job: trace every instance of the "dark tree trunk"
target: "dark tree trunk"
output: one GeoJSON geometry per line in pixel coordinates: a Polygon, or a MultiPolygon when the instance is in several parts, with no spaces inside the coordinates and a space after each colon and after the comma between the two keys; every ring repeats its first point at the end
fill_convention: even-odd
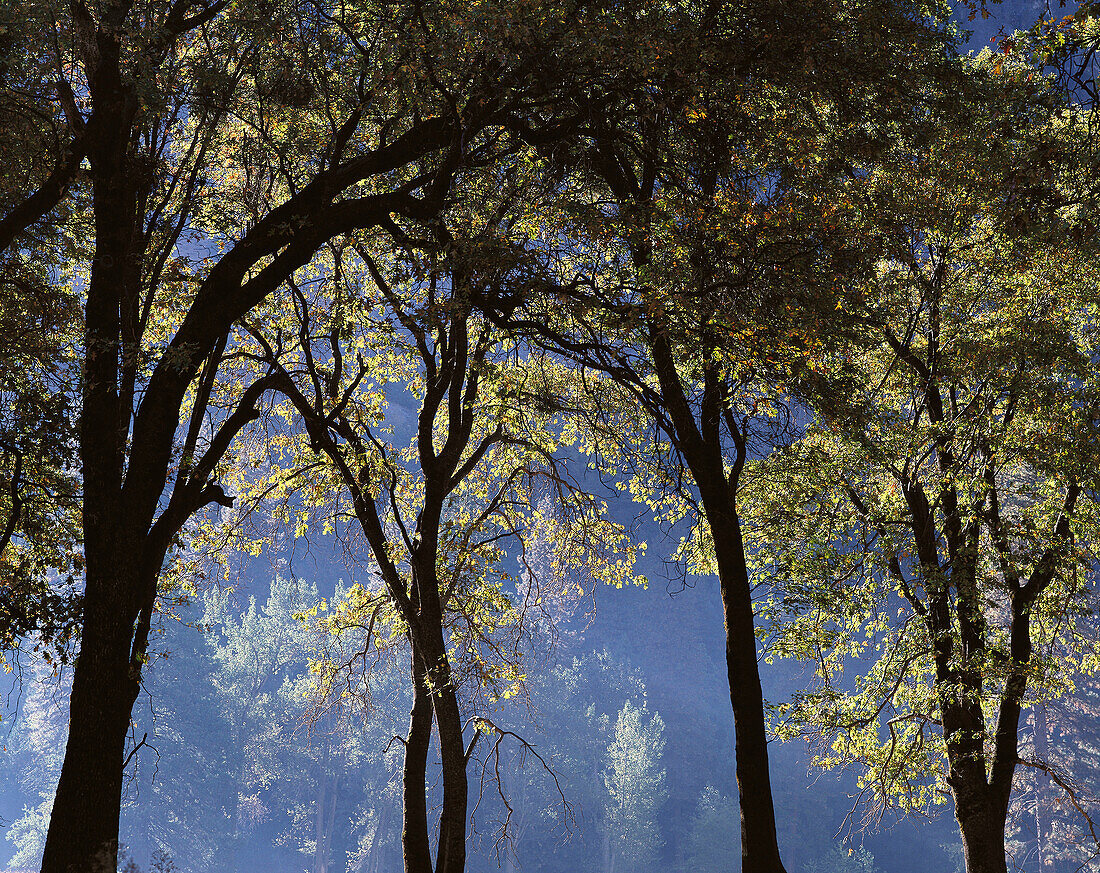
{"type": "MultiPolygon", "coordinates": [[[[43,855],[42,873],[81,873],[116,870],[125,743],[139,686],[141,662],[134,663],[132,645],[143,593],[156,579],[143,572],[144,531],[122,496],[130,407],[124,396],[126,367],[136,362],[135,349],[123,346],[127,321],[140,286],[140,243],[135,182],[128,171],[129,139],[136,102],[121,78],[118,43],[105,35],[109,28],[96,33],[99,61],[88,81],[96,109],[88,123],[96,247],[89,280],[85,312],[83,405],[80,424],[80,452],[84,480],[83,517],[86,565],[83,624],[70,701],[69,736],[43,855]]],[[[121,7],[110,14],[125,14],[121,7]]]]}
{"type": "MultiPolygon", "coordinates": [[[[985,740],[987,733],[985,718],[980,704],[981,674],[971,670],[957,671],[950,663],[950,643],[937,654],[937,688],[949,766],[947,780],[955,805],[955,813],[963,843],[966,873],[1007,873],[1005,827],[1017,752],[1016,738],[1018,707],[1002,705],[997,734],[998,742],[1009,741],[1008,749],[996,749],[990,765],[985,740]]],[[[946,599],[942,592],[932,599],[934,616],[946,599]]],[[[941,638],[947,640],[947,633],[941,633],[941,638]]]]}
{"type": "MultiPolygon", "coordinates": [[[[69,737],[43,856],[43,873],[86,873],[115,870],[126,736],[143,669],[158,575],[172,541],[191,515],[205,504],[230,500],[216,484],[216,466],[240,431],[259,415],[255,401],[274,384],[263,378],[249,387],[197,457],[198,426],[181,446],[177,439],[184,396],[205,363],[213,381],[231,325],[282,283],[344,225],[374,226],[389,209],[322,218],[349,179],[330,167],[253,225],[207,273],[167,351],[143,344],[150,307],[158,306],[147,270],[158,210],[146,209],[166,180],[135,130],[142,107],[136,82],[153,74],[163,58],[124,24],[133,4],[126,0],[94,4],[95,16],[81,2],[73,6],[73,24],[83,57],[91,110],[79,143],[90,164],[95,247],[87,288],[80,451],[84,491],[85,605],[79,656],[74,671],[69,737]],[[123,71],[122,51],[132,52],[140,77],[123,71]],[[273,255],[276,260],[249,277],[253,265],[273,255]]],[[[379,163],[341,165],[346,172],[365,178],[452,143],[450,123],[432,120],[433,136],[409,132],[375,152],[379,163]]],[[[147,22],[164,50],[183,33],[203,25],[221,6],[190,16],[182,2],[159,23],[147,22]]],[[[421,796],[432,717],[430,697],[425,690],[410,731],[410,767],[418,771],[421,796]]],[[[432,873],[426,831],[409,836],[414,861],[409,873],[432,873]]],[[[337,136],[327,163],[336,164],[361,118],[356,110],[337,136]]],[[[20,222],[45,214],[54,195],[49,192],[12,214],[20,222]]],[[[192,411],[192,424],[203,423],[212,380],[192,411]]],[[[0,246],[13,237],[8,219],[0,227],[0,246]]],[[[177,214],[179,232],[187,226],[187,209],[177,214]]]]}
{"type": "Polygon", "coordinates": [[[423,663],[414,646],[412,658],[412,672],[414,683],[414,700],[410,716],[409,734],[406,740],[403,773],[403,815],[402,846],[405,873],[432,873],[432,866],[427,821],[427,802],[425,790],[426,771],[433,719],[432,699],[423,663]]]}
{"type": "Polygon", "coordinates": [[[139,684],[130,674],[129,653],[133,616],[117,604],[117,594],[125,592],[127,579],[117,577],[107,593],[89,577],[80,652],[75,668],[70,703],[69,734],[42,861],[42,873],[113,873],[116,869],[125,743],[139,684]]]}
{"type": "Polygon", "coordinates": [[[715,545],[726,634],[726,660],[731,702],[734,715],[736,770],[741,822],[742,873],[785,873],[778,845],[771,784],[763,698],[757,656],[754,615],[740,523],[734,512],[711,513],[710,524],[715,545]]]}
{"type": "Polygon", "coordinates": [[[435,873],[463,873],[465,867],[466,845],[466,817],[468,798],[468,785],[461,715],[453,682],[445,653],[437,656],[436,667],[432,674],[433,702],[436,714],[443,775],[443,804],[440,817],[439,844],[435,873]]]}
{"type": "Polygon", "coordinates": [[[660,386],[663,405],[674,433],[670,435],[695,480],[714,545],[722,601],[726,640],[727,672],[734,718],[736,769],[741,817],[742,873],[785,873],[779,852],[770,777],[763,697],[757,658],[754,614],[742,533],[736,504],[740,473],[746,457],[745,435],[726,404],[726,388],[711,361],[704,365],[703,393],[696,410],[689,402],[677,368],[672,346],[664,332],[654,331],[649,339],[652,358],[660,386]],[[724,424],[737,452],[728,473],[721,429],[724,424]]]}
{"type": "Polygon", "coordinates": [[[953,789],[956,807],[956,815],[962,837],[966,873],[1007,873],[1005,839],[1006,809],[989,796],[992,792],[985,790],[972,791],[964,788],[953,789]]]}
{"type": "Polygon", "coordinates": [[[442,491],[432,487],[434,478],[428,473],[424,508],[416,525],[422,541],[412,560],[420,609],[419,644],[423,647],[440,751],[443,795],[440,813],[435,873],[463,873],[465,866],[468,788],[462,718],[448,657],[443,628],[443,609],[437,572],[438,552],[438,533],[442,508],[442,491]]]}

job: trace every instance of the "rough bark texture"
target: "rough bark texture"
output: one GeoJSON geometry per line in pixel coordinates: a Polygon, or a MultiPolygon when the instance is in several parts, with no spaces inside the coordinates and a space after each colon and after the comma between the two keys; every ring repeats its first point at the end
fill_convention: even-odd
{"type": "Polygon", "coordinates": [[[965,866],[967,873],[1007,873],[1005,838],[1006,809],[1000,807],[987,791],[982,791],[972,792],[965,789],[957,789],[953,791],[956,801],[956,815],[962,836],[965,866]]]}

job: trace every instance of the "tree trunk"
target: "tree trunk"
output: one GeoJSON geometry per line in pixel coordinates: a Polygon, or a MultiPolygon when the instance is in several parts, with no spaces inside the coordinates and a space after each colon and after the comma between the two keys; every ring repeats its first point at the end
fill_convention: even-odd
{"type": "Polygon", "coordinates": [[[117,602],[128,587],[126,577],[118,573],[108,587],[90,563],[79,656],[74,669],[67,745],[42,858],[42,873],[114,873],[117,867],[118,841],[125,744],[133,706],[139,690],[139,682],[130,675],[129,655],[134,613],[117,602]]]}
{"type": "Polygon", "coordinates": [[[1007,873],[1005,830],[1007,811],[989,796],[992,792],[985,790],[971,791],[964,788],[954,788],[953,792],[956,806],[956,815],[962,837],[966,873],[1007,873]]]}
{"type": "Polygon", "coordinates": [[[762,693],[756,649],[755,622],[743,539],[736,504],[739,475],[746,457],[744,435],[729,416],[726,425],[737,447],[737,456],[729,473],[720,432],[725,391],[713,362],[704,365],[704,388],[697,419],[678,374],[676,360],[667,335],[657,330],[650,336],[650,348],[665,408],[676,432],[674,440],[694,479],[713,540],[721,593],[726,637],[727,674],[734,718],[736,769],[741,820],[742,873],[785,873],[778,846],[771,786],[762,693]]]}
{"type": "Polygon", "coordinates": [[[448,662],[445,653],[437,654],[435,669],[432,674],[433,702],[436,716],[443,774],[443,806],[441,811],[436,873],[463,873],[465,867],[466,845],[466,817],[468,798],[468,786],[461,714],[448,662]]]}
{"type": "Polygon", "coordinates": [[[736,770],[741,822],[742,873],[785,873],[779,851],[771,786],[763,698],[757,657],[754,615],[740,523],[735,512],[707,511],[715,546],[726,634],[727,672],[734,718],[736,770]]]}
{"type": "Polygon", "coordinates": [[[315,800],[315,826],[314,873],[329,873],[330,854],[335,818],[339,777],[331,772],[330,765],[332,757],[331,736],[326,736],[323,756],[319,766],[317,796],[315,800]]]}
{"type": "Polygon", "coordinates": [[[83,475],[83,525],[86,566],[84,611],[79,653],[73,675],[68,740],[43,854],[42,873],[112,873],[116,870],[125,743],[138,690],[144,650],[132,664],[135,625],[143,597],[155,584],[161,561],[157,560],[149,576],[143,566],[148,521],[122,498],[130,407],[127,381],[119,378],[134,361],[137,350],[122,345],[135,337],[125,334],[140,285],[142,248],[135,176],[128,164],[132,126],[138,104],[121,72],[120,42],[106,37],[127,15],[124,3],[105,8],[96,34],[98,50],[97,66],[86,70],[94,110],[87,124],[95,235],[95,257],[91,262],[85,309],[83,399],[80,421],[80,457],[83,475]]]}
{"type": "MultiPolygon", "coordinates": [[[[943,648],[936,653],[937,667],[936,683],[949,768],[947,779],[952,795],[963,844],[965,869],[969,873],[1007,873],[1006,860],[1005,829],[1016,755],[1015,726],[1012,733],[1011,766],[1005,767],[1006,753],[998,750],[989,766],[984,738],[987,734],[980,698],[979,674],[972,672],[955,672],[950,666],[951,644],[946,632],[940,632],[943,648]]],[[[948,621],[943,618],[945,598],[942,590],[933,602],[934,629],[947,626],[948,621]]],[[[1001,718],[1007,717],[1002,709],[1001,718]]]]}
{"type": "Polygon", "coordinates": [[[414,689],[414,700],[410,716],[409,734],[406,740],[403,770],[403,814],[402,847],[405,873],[432,873],[431,853],[428,835],[427,804],[425,789],[427,762],[433,719],[432,700],[422,659],[414,647],[411,660],[414,689]]]}
{"type": "Polygon", "coordinates": [[[332,843],[334,835],[339,784],[339,776],[335,775],[333,779],[330,794],[328,812],[326,823],[323,860],[325,873],[329,870],[332,843]]]}
{"type": "Polygon", "coordinates": [[[328,748],[326,744],[325,754],[319,769],[318,784],[318,791],[315,800],[314,818],[315,822],[315,829],[313,873],[326,873],[324,862],[324,822],[327,810],[327,797],[326,793],[327,781],[326,769],[328,753],[328,748]]]}

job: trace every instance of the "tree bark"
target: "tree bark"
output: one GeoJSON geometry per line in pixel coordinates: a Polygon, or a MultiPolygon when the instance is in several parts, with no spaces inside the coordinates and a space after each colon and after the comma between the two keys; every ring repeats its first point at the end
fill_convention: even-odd
{"type": "Polygon", "coordinates": [[[725,626],[727,671],[735,730],[735,762],[740,812],[742,855],[742,873],[785,873],[779,851],[773,803],[762,690],[757,657],[754,615],[740,523],[736,512],[708,512],[716,553],[725,626]]]}
{"type": "Polygon", "coordinates": [[[1005,846],[1005,829],[1007,810],[988,795],[992,792],[961,787],[953,789],[956,806],[956,815],[962,837],[966,873],[1007,873],[1007,866],[1005,846]]]}
{"type": "Polygon", "coordinates": [[[403,813],[402,846],[405,873],[432,873],[432,866],[427,821],[427,803],[425,789],[427,762],[433,719],[432,699],[423,662],[414,645],[412,657],[412,673],[414,685],[414,700],[410,716],[409,732],[406,740],[403,770],[403,813]]]}
{"type": "Polygon", "coordinates": [[[468,800],[468,786],[461,714],[445,651],[437,656],[436,667],[432,674],[433,700],[436,716],[443,774],[443,805],[440,818],[436,873],[463,873],[465,867],[466,845],[466,816],[468,800]]]}
{"type": "Polygon", "coordinates": [[[432,479],[429,473],[424,506],[417,527],[421,540],[412,561],[420,610],[420,644],[425,647],[424,657],[437,730],[442,771],[443,798],[440,815],[435,873],[463,873],[465,867],[468,788],[462,718],[443,634],[443,609],[437,572],[439,519],[442,511],[442,492],[432,487],[432,479]]]}
{"type": "Polygon", "coordinates": [[[106,592],[102,577],[92,580],[93,569],[90,563],[81,646],[74,672],[70,704],[69,734],[42,860],[42,873],[112,873],[116,870],[125,744],[132,711],[140,683],[130,675],[129,650],[133,621],[133,610],[124,610],[117,600],[129,588],[127,576],[120,572],[106,592]]]}
{"type": "MultiPolygon", "coordinates": [[[[123,52],[132,52],[149,83],[163,55],[147,56],[136,31],[124,26],[132,4],[127,0],[92,4],[94,17],[82,2],[73,4],[73,25],[82,51],[91,112],[78,144],[90,163],[95,247],[87,288],[80,450],[84,487],[85,600],[80,650],[74,671],[68,742],[43,856],[43,873],[86,873],[116,869],[125,743],[144,663],[158,575],[175,535],[199,507],[229,499],[214,483],[215,468],[240,430],[259,414],[251,400],[242,402],[217,430],[199,460],[184,451],[184,463],[174,470],[184,395],[209,356],[216,374],[220,352],[214,352],[234,323],[309,260],[324,241],[353,226],[372,226],[405,209],[422,217],[439,208],[455,168],[447,163],[429,207],[402,189],[385,205],[386,195],[333,202],[350,185],[451,145],[455,135],[453,119],[432,118],[369,154],[338,163],[361,115],[357,110],[334,138],[327,165],[289,198],[259,219],[206,273],[166,351],[145,343],[147,306],[158,306],[145,274],[156,211],[146,208],[167,177],[147,160],[136,125],[143,110],[134,74],[124,71],[123,52]],[[152,353],[152,373],[145,373],[145,352],[152,353]],[[255,273],[252,267],[270,257],[271,262],[255,273]]],[[[170,41],[214,18],[223,3],[189,16],[187,3],[178,3],[163,22],[142,24],[170,41]]],[[[30,222],[49,211],[55,196],[49,185],[8,216],[0,230],[0,248],[21,230],[11,222],[30,222]]],[[[428,719],[413,717],[411,767],[418,771],[421,796],[432,715],[429,696],[423,697],[428,719]]],[[[412,834],[408,845],[416,860],[409,873],[431,873],[426,832],[412,834]]],[[[186,225],[187,210],[176,215],[181,231],[186,225]]],[[[194,421],[203,421],[204,408],[194,409],[194,421]]],[[[74,152],[70,165],[79,168],[82,159],[74,152]]]]}
{"type": "Polygon", "coordinates": [[[120,24],[126,8],[120,3],[96,33],[98,63],[89,73],[89,87],[96,109],[88,125],[96,256],[92,262],[85,310],[83,406],[80,423],[80,453],[84,478],[83,516],[86,564],[83,625],[70,702],[69,736],[43,855],[42,873],[83,873],[116,870],[125,742],[139,686],[142,662],[134,663],[133,641],[144,594],[155,581],[159,560],[150,575],[145,564],[143,529],[122,494],[130,405],[123,402],[126,360],[136,360],[136,349],[125,347],[128,319],[139,288],[141,250],[135,181],[128,167],[130,131],[137,103],[121,76],[119,45],[107,35],[109,25],[120,24]]]}
{"type": "Polygon", "coordinates": [[[703,393],[697,409],[689,403],[668,335],[656,329],[650,336],[650,349],[665,412],[674,433],[669,434],[694,478],[713,541],[723,607],[726,642],[727,673],[735,730],[735,763],[741,819],[742,873],[785,873],[778,846],[771,786],[762,691],[757,657],[754,613],[742,532],[736,504],[740,473],[746,457],[744,435],[725,403],[723,383],[717,370],[709,360],[704,365],[703,393]],[[737,450],[731,469],[728,473],[721,431],[723,420],[737,450]]]}

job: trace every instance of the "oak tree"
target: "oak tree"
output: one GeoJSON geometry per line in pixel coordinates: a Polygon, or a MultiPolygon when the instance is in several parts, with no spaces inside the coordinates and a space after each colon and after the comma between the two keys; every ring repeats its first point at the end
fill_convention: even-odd
{"type": "Polygon", "coordinates": [[[268,380],[249,385],[224,409],[208,404],[233,324],[312,258],[328,238],[353,229],[386,226],[403,217],[425,218],[440,209],[460,167],[486,159],[506,131],[517,140],[553,140],[604,99],[598,83],[613,82],[630,65],[611,62],[620,30],[613,11],[565,4],[527,20],[505,5],[339,4],[290,0],[83,0],[70,4],[37,0],[3,15],[5,149],[17,159],[4,163],[0,250],[5,258],[27,259],[38,275],[51,275],[53,245],[68,237],[83,241],[70,256],[72,286],[83,298],[78,455],[82,472],[83,616],[71,704],[71,729],[43,861],[46,871],[114,869],[125,738],[142,673],[159,574],[186,519],[207,505],[231,502],[217,481],[218,465],[236,434],[254,417],[268,380]]]}
{"type": "Polygon", "coordinates": [[[961,832],[967,871],[1006,871],[1005,830],[1026,707],[1064,692],[1068,676],[1062,654],[1086,663],[1096,652],[1077,624],[1097,545],[1096,459],[1100,396],[1095,373],[1097,260],[1067,235],[1036,238],[1020,234],[1013,188],[998,186],[1030,152],[1032,132],[1075,137],[1031,90],[1038,81],[1025,65],[1010,67],[986,54],[972,64],[992,98],[967,114],[963,125],[946,123],[924,153],[881,173],[878,182],[897,222],[866,294],[874,310],[867,326],[878,343],[843,347],[825,361],[827,391],[808,395],[812,417],[798,442],[755,466],[748,512],[753,519],[752,547],[760,578],[770,582],[775,651],[817,663],[817,685],[782,709],[781,730],[817,736],[820,764],[859,764],[863,791],[879,806],[925,811],[950,797],[961,832]],[[987,143],[1002,132],[992,155],[987,143]]]}

